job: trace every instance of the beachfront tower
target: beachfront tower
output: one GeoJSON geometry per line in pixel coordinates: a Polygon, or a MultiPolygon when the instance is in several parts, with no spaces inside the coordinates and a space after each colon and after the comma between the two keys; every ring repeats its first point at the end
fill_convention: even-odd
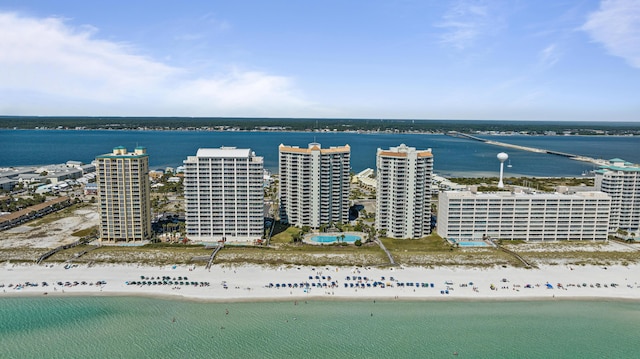
{"type": "Polygon", "coordinates": [[[215,242],[219,241],[253,243],[261,239],[263,235],[264,219],[263,157],[258,157],[249,149],[240,149],[234,147],[200,148],[195,156],[189,156],[184,162],[184,175],[186,219],[186,232],[189,239],[196,242],[215,242]]]}
{"type": "Polygon", "coordinates": [[[625,161],[621,159],[616,158],[609,160],[609,164],[601,166],[595,173],[595,186],[596,190],[601,191],[610,195],[612,200],[611,207],[611,214],[609,231],[613,233],[619,230],[626,231],[630,236],[633,232],[637,238],[640,234],[640,166],[625,161]]]}
{"type": "Polygon", "coordinates": [[[508,154],[503,152],[499,153],[498,153],[497,157],[500,162],[500,166],[499,181],[497,187],[500,188],[504,188],[503,178],[504,170],[504,163],[508,158],[508,154]]]}
{"type": "Polygon", "coordinates": [[[110,242],[125,242],[149,240],[152,236],[151,223],[150,189],[149,176],[149,157],[144,147],[136,147],[134,152],[127,152],[126,148],[120,146],[113,149],[112,153],[96,156],[96,178],[100,203],[100,235],[101,241],[110,242]]]}
{"type": "Polygon", "coordinates": [[[307,226],[316,229],[321,226],[333,223],[347,223],[349,216],[350,172],[350,149],[349,145],[323,149],[319,143],[310,143],[307,148],[279,145],[279,174],[280,178],[279,195],[280,222],[300,227],[307,226]]]}
{"type": "Polygon", "coordinates": [[[439,194],[437,234],[441,237],[456,241],[480,241],[488,238],[509,240],[542,241],[577,240],[607,240],[611,205],[611,199],[607,194],[597,191],[572,192],[565,188],[560,188],[554,193],[541,193],[516,189],[512,192],[506,191],[479,193],[475,187],[467,191],[444,191],[439,194]]]}
{"type": "Polygon", "coordinates": [[[392,147],[387,150],[378,149],[376,158],[377,168],[376,223],[376,231],[383,232],[385,236],[395,238],[421,238],[431,233],[431,181],[433,169],[433,158],[431,149],[421,150],[401,144],[397,147],[392,147]]]}

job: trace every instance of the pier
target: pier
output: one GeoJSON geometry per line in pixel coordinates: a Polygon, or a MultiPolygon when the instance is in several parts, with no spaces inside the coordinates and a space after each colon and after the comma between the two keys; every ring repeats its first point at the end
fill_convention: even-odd
{"type": "Polygon", "coordinates": [[[455,131],[451,131],[446,134],[452,137],[468,139],[486,143],[487,144],[531,152],[543,154],[547,154],[560,156],[579,161],[588,162],[598,165],[607,165],[606,161],[585,156],[558,151],[537,148],[506,143],[482,138],[468,134],[462,133],[455,131]]]}

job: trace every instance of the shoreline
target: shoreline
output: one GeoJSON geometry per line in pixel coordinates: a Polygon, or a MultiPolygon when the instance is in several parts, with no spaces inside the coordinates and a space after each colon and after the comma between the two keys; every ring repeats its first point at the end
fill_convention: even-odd
{"type": "Polygon", "coordinates": [[[456,302],[479,301],[609,301],[632,302],[640,301],[640,276],[637,265],[605,267],[597,266],[545,266],[540,269],[496,268],[483,269],[454,267],[427,268],[415,267],[390,267],[386,268],[368,267],[287,267],[269,268],[252,265],[224,266],[213,266],[210,271],[192,266],[97,265],[90,267],[83,265],[65,266],[61,264],[37,265],[9,264],[0,265],[0,298],[50,296],[58,298],[67,296],[82,297],[104,296],[121,297],[143,297],[159,299],[219,303],[261,302],[348,301],[398,301],[431,302],[452,301],[456,302]],[[149,284],[138,284],[148,277],[149,284]],[[177,284],[160,284],[164,281],[173,283],[175,278],[177,284]]]}
{"type": "MultiPolygon", "coordinates": [[[[19,131],[23,130],[44,131],[123,131],[142,132],[146,131],[151,132],[213,132],[220,133],[235,132],[258,133],[346,133],[367,135],[370,134],[395,134],[418,135],[432,134],[433,135],[447,135],[451,130],[440,130],[436,131],[426,130],[408,130],[396,132],[392,130],[370,130],[360,129],[333,131],[334,130],[320,130],[316,129],[310,130],[283,130],[243,129],[224,129],[226,130],[203,128],[157,128],[149,127],[141,128],[137,127],[133,128],[105,127],[88,128],[79,126],[84,128],[60,128],[48,127],[46,128],[0,127],[0,130],[4,130],[19,131]]],[[[549,137],[638,137],[640,134],[557,134],[533,133],[535,134],[523,133],[516,129],[504,131],[503,133],[483,133],[492,131],[488,130],[471,131],[475,135],[488,136],[492,137],[497,136],[549,137]]],[[[484,120],[472,120],[481,122],[484,120]]],[[[636,124],[632,122],[625,122],[631,124],[636,124]]],[[[451,121],[459,121],[457,120],[448,120],[451,121]]]]}
{"type": "Polygon", "coordinates": [[[198,303],[226,304],[237,303],[255,303],[316,302],[372,302],[389,303],[393,302],[414,303],[439,303],[443,302],[462,303],[492,303],[525,302],[607,302],[630,303],[640,303],[640,298],[611,297],[601,296],[586,297],[582,296],[544,297],[483,297],[472,298],[454,297],[421,297],[392,299],[385,297],[308,297],[246,298],[226,299],[191,297],[187,296],[151,293],[129,293],[125,294],[109,292],[74,292],[72,293],[49,293],[45,296],[41,293],[24,293],[8,295],[0,295],[0,300],[7,298],[32,298],[41,297],[64,298],[95,298],[99,297],[122,298],[142,298],[159,300],[198,303]]]}

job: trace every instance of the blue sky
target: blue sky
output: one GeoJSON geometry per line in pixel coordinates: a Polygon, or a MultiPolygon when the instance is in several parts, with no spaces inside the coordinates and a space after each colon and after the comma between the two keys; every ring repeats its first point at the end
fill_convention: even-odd
{"type": "Polygon", "coordinates": [[[0,114],[11,115],[324,117],[375,118],[520,120],[613,121],[640,121],[640,0],[467,1],[421,0],[388,1],[368,0],[283,1],[245,0],[223,1],[59,1],[2,0],[0,10],[0,114]]]}

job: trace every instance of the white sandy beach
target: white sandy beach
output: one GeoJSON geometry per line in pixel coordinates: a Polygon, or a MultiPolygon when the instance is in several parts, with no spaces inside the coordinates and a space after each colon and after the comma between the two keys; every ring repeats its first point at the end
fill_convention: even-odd
{"type": "Polygon", "coordinates": [[[210,271],[200,266],[170,266],[156,267],[129,265],[74,266],[65,270],[64,264],[35,265],[4,263],[0,266],[0,297],[35,295],[115,295],[130,296],[137,295],[231,302],[238,301],[317,300],[449,300],[576,299],[613,299],[640,300],[640,275],[637,266],[548,266],[538,269],[494,268],[488,269],[395,267],[389,268],[333,267],[292,267],[270,268],[248,265],[231,267],[213,266],[210,271]],[[173,282],[165,284],[138,284],[142,282],[173,282]],[[99,280],[107,283],[98,285],[99,280]]]}

